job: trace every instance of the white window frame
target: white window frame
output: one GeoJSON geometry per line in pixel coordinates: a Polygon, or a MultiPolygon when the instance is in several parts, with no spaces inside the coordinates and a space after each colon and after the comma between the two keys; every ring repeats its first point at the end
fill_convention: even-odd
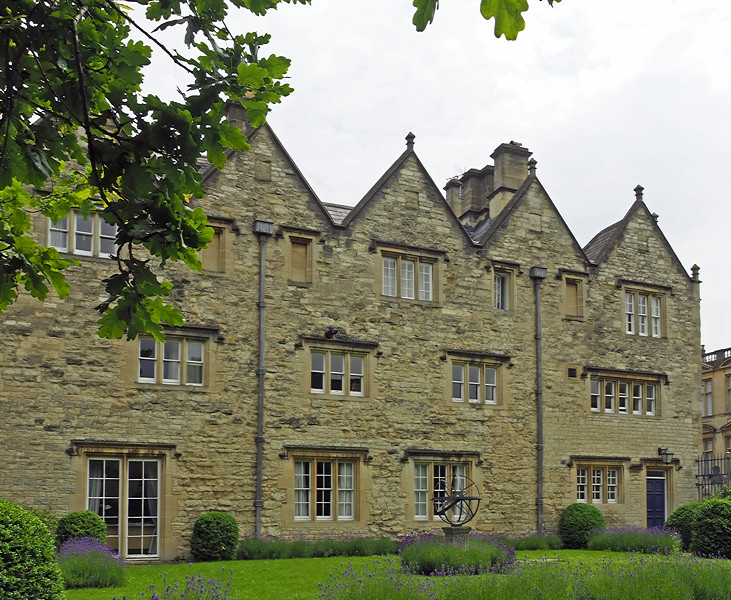
{"type": "Polygon", "coordinates": [[[619,503],[621,498],[622,469],[619,465],[597,464],[580,464],[576,470],[576,502],[595,504],[614,504],[619,503]]]}
{"type": "Polygon", "coordinates": [[[386,297],[398,298],[424,302],[434,302],[436,296],[434,287],[435,281],[435,271],[436,259],[406,253],[402,254],[385,250],[382,254],[382,283],[381,294],[386,297]]]}
{"type": "Polygon", "coordinates": [[[163,465],[161,460],[154,458],[133,456],[101,455],[90,454],[87,459],[86,468],[86,505],[87,509],[100,515],[108,527],[107,544],[128,559],[145,559],[159,557],[162,527],[163,475],[163,465]],[[101,463],[102,471],[101,476],[92,477],[92,465],[94,461],[101,463]],[[107,464],[117,463],[117,477],[108,477],[107,464]],[[133,477],[131,465],[140,468],[140,477],[133,477]],[[131,506],[140,506],[142,512],[138,514],[131,514],[131,506]],[[110,511],[116,501],[117,507],[116,516],[110,511]],[[131,551],[129,546],[139,547],[139,551],[131,551]]]}
{"type": "Polygon", "coordinates": [[[357,520],[357,494],[358,478],[356,458],[341,458],[323,456],[319,457],[294,457],[294,521],[299,522],[330,522],[334,521],[349,522],[357,520]]]}
{"type": "Polygon", "coordinates": [[[367,380],[366,375],[368,367],[368,353],[343,349],[314,347],[310,349],[309,390],[311,394],[357,397],[365,397],[367,380]],[[323,357],[322,371],[315,367],[321,367],[315,364],[315,357],[323,357]],[[322,383],[320,387],[315,386],[316,376],[322,378],[322,383]],[[342,367],[333,366],[342,357],[342,367]],[[341,382],[340,389],[335,385],[337,381],[341,382]]]}
{"type": "Polygon", "coordinates": [[[461,484],[464,489],[466,478],[470,476],[470,470],[471,466],[469,462],[464,462],[437,460],[414,460],[414,467],[413,495],[414,519],[418,521],[436,521],[442,519],[434,513],[434,505],[433,498],[446,494],[447,484],[455,483],[455,488],[461,484]]]}
{"type": "Polygon", "coordinates": [[[167,336],[166,342],[160,342],[148,337],[140,336],[137,346],[137,382],[144,384],[160,384],[168,386],[202,387],[206,385],[206,359],[207,347],[206,340],[198,338],[178,337],[167,336]],[[149,366],[143,369],[143,365],[152,365],[152,375],[149,366]],[[199,348],[200,352],[196,354],[192,351],[199,348]]]}
{"type": "Polygon", "coordinates": [[[659,382],[625,377],[599,376],[590,377],[590,411],[594,413],[642,415],[649,416],[656,416],[659,382]]]}
{"type": "Polygon", "coordinates": [[[663,326],[662,311],[664,295],[647,291],[625,290],[625,333],[629,335],[637,335],[642,337],[663,338],[663,326]]]}
{"type": "Polygon", "coordinates": [[[472,404],[483,404],[494,405],[498,404],[500,379],[500,364],[463,361],[454,358],[451,363],[451,393],[452,401],[456,403],[462,403],[466,401],[472,404]]]}
{"type": "Polygon", "coordinates": [[[72,212],[55,223],[49,217],[48,222],[48,245],[62,252],[83,256],[91,256],[103,258],[108,258],[114,255],[119,250],[113,245],[112,253],[101,250],[105,240],[116,240],[117,226],[106,223],[100,213],[93,212],[86,219],[79,212],[72,212]],[[80,247],[79,236],[86,238],[91,238],[91,249],[87,250],[80,247]],[[79,226],[79,221],[91,224],[91,232],[84,231],[79,226]],[[54,234],[65,236],[65,245],[52,239],[54,234]],[[63,227],[58,226],[63,223],[63,227]]]}
{"type": "Polygon", "coordinates": [[[513,273],[510,271],[496,269],[494,275],[494,301],[493,305],[495,309],[508,311],[513,309],[512,284],[513,273]]]}

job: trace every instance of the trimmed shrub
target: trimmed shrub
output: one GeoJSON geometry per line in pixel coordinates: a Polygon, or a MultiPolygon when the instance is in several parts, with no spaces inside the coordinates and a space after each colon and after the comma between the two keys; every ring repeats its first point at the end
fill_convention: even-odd
{"type": "Polygon", "coordinates": [[[560,535],[565,547],[571,549],[585,549],[587,545],[588,534],[594,530],[604,529],[606,526],[603,514],[594,506],[590,504],[580,503],[574,503],[565,508],[561,516],[560,523],[560,535]]]}
{"type": "Polygon", "coordinates": [[[689,550],[696,518],[700,507],[705,501],[698,501],[678,507],[668,518],[664,523],[664,527],[673,529],[680,535],[682,548],[685,550],[689,550]]]}
{"type": "Polygon", "coordinates": [[[40,519],[49,531],[55,540],[55,537],[58,524],[58,519],[51,513],[50,509],[40,509],[29,506],[22,506],[25,510],[40,519]]]}
{"type": "Polygon", "coordinates": [[[0,597],[4,600],[62,600],[64,596],[64,588],[61,573],[55,555],[53,538],[42,521],[19,506],[0,498],[0,597]]]}
{"type": "Polygon", "coordinates": [[[94,588],[121,587],[125,582],[124,562],[119,555],[105,544],[90,536],[83,538],[73,538],[66,541],[58,551],[58,559],[65,583],[66,589],[79,588],[94,588]]]}
{"type": "Polygon", "coordinates": [[[86,538],[88,537],[96,539],[102,543],[106,543],[107,528],[105,523],[101,517],[95,513],[87,510],[88,511],[77,511],[69,513],[59,518],[56,533],[56,544],[59,548],[66,540],[74,539],[86,538]]]}
{"type": "Polygon", "coordinates": [[[702,503],[698,510],[695,521],[690,549],[694,554],[721,556],[725,558],[731,558],[731,500],[711,499],[702,503]]]}
{"type": "Polygon", "coordinates": [[[202,561],[233,560],[236,555],[238,543],[239,527],[234,517],[227,513],[216,511],[210,511],[199,516],[194,523],[191,541],[191,550],[195,560],[202,561]]]}

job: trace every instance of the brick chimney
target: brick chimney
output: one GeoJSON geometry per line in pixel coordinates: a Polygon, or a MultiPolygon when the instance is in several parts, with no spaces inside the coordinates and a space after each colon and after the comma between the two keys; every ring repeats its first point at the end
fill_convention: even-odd
{"type": "Polygon", "coordinates": [[[510,143],[504,143],[497,147],[490,157],[494,160],[494,190],[490,197],[489,209],[490,217],[494,218],[499,214],[528,176],[528,160],[532,153],[518,142],[511,141],[510,143]]]}

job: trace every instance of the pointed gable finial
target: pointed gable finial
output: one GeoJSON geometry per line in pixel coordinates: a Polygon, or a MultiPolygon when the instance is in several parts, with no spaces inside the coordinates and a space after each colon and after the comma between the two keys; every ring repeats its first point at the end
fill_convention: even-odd
{"type": "Polygon", "coordinates": [[[407,147],[407,151],[413,151],[415,135],[411,132],[409,132],[406,137],[407,147]]]}
{"type": "Polygon", "coordinates": [[[530,176],[535,176],[536,170],[537,161],[533,158],[531,158],[528,162],[529,177],[530,176]]]}
{"type": "Polygon", "coordinates": [[[699,276],[700,267],[696,264],[695,264],[691,267],[692,275],[692,279],[695,281],[700,281],[699,276]]]}
{"type": "Polygon", "coordinates": [[[635,196],[637,201],[642,201],[643,199],[643,192],[644,188],[640,185],[639,184],[634,188],[635,196]]]}

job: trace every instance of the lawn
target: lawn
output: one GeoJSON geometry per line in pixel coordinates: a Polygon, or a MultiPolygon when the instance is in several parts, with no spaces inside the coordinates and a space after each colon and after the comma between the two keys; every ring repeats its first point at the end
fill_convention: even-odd
{"type": "MultiPolygon", "coordinates": [[[[116,597],[121,600],[125,595],[128,600],[140,599],[142,591],[148,591],[145,598],[150,599],[150,584],[155,584],[158,590],[164,589],[163,580],[167,573],[168,584],[175,578],[184,583],[186,575],[202,573],[205,578],[232,579],[228,600],[292,600],[296,598],[312,598],[319,592],[319,584],[326,582],[330,574],[342,571],[341,565],[352,564],[355,569],[372,563],[374,557],[335,557],[329,558],[291,559],[244,561],[230,561],[207,563],[196,563],[191,566],[187,563],[146,566],[131,566],[127,568],[127,586],[120,588],[67,590],[67,600],[111,600],[116,597]]],[[[523,551],[516,554],[519,560],[557,559],[570,565],[588,567],[599,564],[608,559],[617,562],[628,560],[628,555],[624,553],[564,550],[555,552],[535,551],[523,551]]]]}
{"type": "Polygon", "coordinates": [[[167,573],[168,584],[175,579],[185,582],[186,575],[202,573],[205,578],[232,579],[228,600],[290,600],[297,597],[312,598],[318,591],[318,584],[327,580],[330,574],[341,570],[341,565],[349,562],[356,566],[373,561],[372,557],[288,559],[248,561],[226,561],[207,563],[195,563],[191,566],[187,563],[145,566],[131,566],[127,568],[127,583],[125,587],[119,588],[67,590],[66,595],[67,600],[109,600],[113,598],[135,600],[141,598],[141,592],[149,590],[145,597],[150,600],[150,584],[155,584],[158,590],[164,589],[163,579],[167,573]]]}

